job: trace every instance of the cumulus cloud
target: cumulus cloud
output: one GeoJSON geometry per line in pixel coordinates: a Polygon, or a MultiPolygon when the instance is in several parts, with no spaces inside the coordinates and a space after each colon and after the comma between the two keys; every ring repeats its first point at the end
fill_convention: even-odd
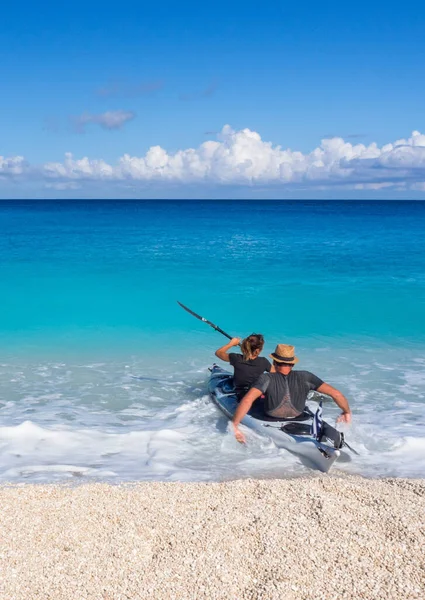
{"type": "Polygon", "coordinates": [[[44,166],[45,176],[72,179],[127,180],[192,183],[196,182],[249,185],[261,184],[350,186],[354,189],[356,185],[373,185],[381,187],[400,184],[407,181],[417,183],[425,180],[425,136],[415,131],[410,138],[379,147],[376,143],[367,145],[349,143],[340,138],[324,139],[319,147],[307,154],[273,145],[262,140],[258,133],[247,129],[235,131],[226,125],[215,141],[206,141],[196,149],[184,149],[171,154],[159,146],[152,146],[143,157],[123,155],[114,166],[102,160],[95,160],[87,158],[76,159],[68,153],[62,163],[50,163],[44,166]]]}
{"type": "MultiPolygon", "coordinates": [[[[326,189],[338,187],[355,190],[407,189],[421,191],[425,190],[425,135],[415,130],[411,136],[379,147],[376,143],[366,144],[347,142],[341,138],[323,139],[320,145],[309,153],[304,153],[263,141],[258,133],[249,129],[235,131],[227,124],[214,140],[205,141],[196,149],[190,148],[171,153],[159,146],[153,146],[142,157],[125,154],[113,165],[101,159],[76,158],[71,154],[66,154],[62,162],[51,162],[29,169],[22,157],[0,159],[0,173],[6,172],[24,176],[26,172],[36,174],[50,184],[97,182],[115,182],[122,185],[131,185],[142,187],[147,184],[195,184],[207,187],[211,185],[252,186],[260,187],[275,186],[288,189],[326,189]]],[[[109,125],[119,122],[112,119],[109,125]]]]}
{"type": "Polygon", "coordinates": [[[115,110],[117,111],[109,111],[99,114],[94,114],[86,112],[81,115],[70,118],[73,124],[75,129],[78,133],[84,133],[88,124],[96,124],[104,129],[109,130],[119,129],[127,122],[134,119],[136,115],[133,111],[115,110]]]}
{"type": "Polygon", "coordinates": [[[81,185],[75,182],[71,181],[66,181],[62,182],[54,182],[52,183],[48,182],[44,185],[47,189],[51,189],[59,191],[72,190],[76,190],[81,188],[81,185]]]}
{"type": "Polygon", "coordinates": [[[27,167],[27,164],[23,156],[8,157],[0,156],[0,177],[13,176],[18,176],[23,174],[27,167]]]}

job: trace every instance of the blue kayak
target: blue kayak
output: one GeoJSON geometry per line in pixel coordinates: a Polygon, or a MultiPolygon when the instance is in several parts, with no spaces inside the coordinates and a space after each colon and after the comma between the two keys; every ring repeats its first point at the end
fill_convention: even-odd
{"type": "MultiPolygon", "coordinates": [[[[298,417],[285,420],[270,417],[265,414],[262,406],[262,402],[259,398],[254,404],[241,423],[259,433],[272,439],[277,447],[285,449],[299,456],[304,465],[327,473],[340,455],[340,449],[345,445],[343,434],[327,423],[323,421],[319,436],[313,433],[313,427],[314,413],[308,408],[298,417]]],[[[216,365],[212,365],[208,388],[211,398],[221,411],[231,420],[238,404],[234,389],[232,374],[216,365]]]]}

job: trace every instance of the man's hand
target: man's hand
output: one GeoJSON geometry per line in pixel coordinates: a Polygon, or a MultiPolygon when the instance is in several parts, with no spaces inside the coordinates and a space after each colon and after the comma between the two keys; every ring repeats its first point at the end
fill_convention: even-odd
{"type": "Polygon", "coordinates": [[[239,429],[238,427],[234,425],[234,432],[236,440],[240,443],[244,444],[246,443],[246,439],[244,435],[239,429]]]}
{"type": "Polygon", "coordinates": [[[343,422],[347,423],[351,423],[351,421],[352,417],[351,412],[344,412],[337,418],[336,422],[338,423],[343,422]]]}
{"type": "Polygon", "coordinates": [[[241,341],[241,338],[237,337],[235,337],[230,340],[228,345],[234,347],[239,345],[241,341]]]}

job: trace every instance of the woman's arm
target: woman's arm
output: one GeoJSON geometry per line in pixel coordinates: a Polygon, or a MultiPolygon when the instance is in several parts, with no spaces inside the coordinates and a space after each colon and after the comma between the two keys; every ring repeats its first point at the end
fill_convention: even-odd
{"type": "Polygon", "coordinates": [[[228,343],[217,350],[216,349],[215,355],[222,360],[226,362],[230,362],[229,356],[226,352],[231,348],[240,344],[240,338],[232,338],[228,343]]]}

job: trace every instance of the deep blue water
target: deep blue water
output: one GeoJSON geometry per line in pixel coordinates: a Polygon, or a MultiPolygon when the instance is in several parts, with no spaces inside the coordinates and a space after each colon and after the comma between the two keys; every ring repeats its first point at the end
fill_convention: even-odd
{"type": "MultiPolygon", "coordinates": [[[[312,371],[347,393],[356,416],[350,434],[362,450],[362,458],[340,467],[375,476],[387,474],[425,476],[424,442],[425,408],[425,202],[210,201],[206,202],[63,201],[0,202],[0,276],[2,295],[0,318],[0,477],[38,479],[68,476],[70,465],[100,478],[135,479],[203,479],[265,474],[282,476],[303,471],[296,460],[270,448],[238,448],[228,436],[213,427],[218,415],[205,396],[206,368],[224,338],[177,307],[178,299],[236,336],[258,331],[265,335],[269,352],[278,342],[295,343],[301,367],[312,371]],[[158,381],[132,379],[131,375],[155,377],[158,381]],[[146,457],[158,437],[158,451],[146,457]],[[217,458],[211,463],[211,446],[217,458]]],[[[337,414],[329,404],[330,419],[337,414]]]]}

